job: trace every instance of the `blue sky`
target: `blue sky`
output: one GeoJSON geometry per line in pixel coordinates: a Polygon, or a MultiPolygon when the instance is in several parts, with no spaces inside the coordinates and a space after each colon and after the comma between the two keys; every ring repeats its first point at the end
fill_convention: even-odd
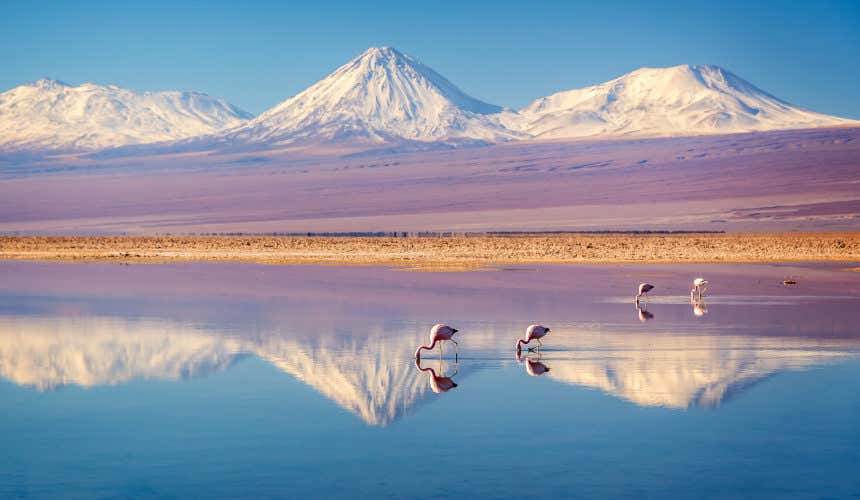
{"type": "Polygon", "coordinates": [[[0,10],[0,91],[46,76],[77,84],[89,81],[146,90],[198,90],[220,97],[256,114],[304,89],[369,46],[391,45],[425,62],[476,98],[516,108],[542,95],[605,81],[642,66],[667,66],[686,63],[721,65],[784,100],[821,112],[860,119],[860,1],[780,2],[474,2],[138,2],[36,2],[3,0],[0,10]]]}

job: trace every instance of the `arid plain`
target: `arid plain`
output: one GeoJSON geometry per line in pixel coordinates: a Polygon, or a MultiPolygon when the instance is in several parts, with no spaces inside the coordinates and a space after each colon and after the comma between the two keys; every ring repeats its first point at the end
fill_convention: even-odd
{"type": "Polygon", "coordinates": [[[203,261],[290,264],[384,265],[427,270],[475,269],[494,265],[519,264],[599,263],[644,263],[797,262],[860,261],[860,233],[737,233],[732,234],[575,234],[420,237],[183,237],[176,236],[100,237],[0,237],[0,259],[15,260],[105,261],[138,263],[203,261]]]}
{"type": "Polygon", "coordinates": [[[860,128],[839,128],[663,139],[580,141],[529,141],[461,149],[412,152],[300,149],[260,153],[226,149],[218,152],[147,156],[100,154],[48,158],[7,158],[0,165],[0,232],[36,234],[172,234],[389,231],[592,231],[596,230],[789,231],[855,231],[860,225],[860,128]]]}

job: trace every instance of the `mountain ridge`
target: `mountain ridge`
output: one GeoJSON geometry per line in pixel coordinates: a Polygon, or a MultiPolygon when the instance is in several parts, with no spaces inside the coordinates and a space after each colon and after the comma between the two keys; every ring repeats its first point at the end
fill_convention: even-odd
{"type": "Polygon", "coordinates": [[[250,118],[250,114],[231,104],[203,93],[191,91],[136,91],[113,85],[101,85],[89,82],[74,86],[56,79],[42,78],[0,94],[0,150],[42,150],[55,152],[78,151],[96,151],[112,147],[174,140],[202,135],[227,127],[236,125],[250,118]]]}
{"type": "Polygon", "coordinates": [[[810,128],[860,123],[855,121],[812,112],[795,106],[764,91],[726,69],[713,65],[679,65],[666,68],[640,68],[610,81],[588,87],[563,91],[538,99],[519,111],[523,122],[521,130],[536,138],[568,138],[626,136],[659,137],[682,135],[696,135],[810,128]]]}
{"type": "Polygon", "coordinates": [[[860,125],[858,121],[821,114],[792,105],[719,66],[686,64],[664,68],[640,68],[604,83],[577,89],[565,90],[537,99],[517,112],[473,98],[430,67],[390,46],[369,48],[316,83],[255,117],[220,99],[196,92],[137,92],[112,85],[82,84],[76,87],[58,80],[43,78],[0,94],[0,150],[87,151],[105,156],[221,149],[237,151],[318,145],[350,146],[381,151],[420,150],[487,144],[527,139],[563,139],[686,136],[860,125]]]}

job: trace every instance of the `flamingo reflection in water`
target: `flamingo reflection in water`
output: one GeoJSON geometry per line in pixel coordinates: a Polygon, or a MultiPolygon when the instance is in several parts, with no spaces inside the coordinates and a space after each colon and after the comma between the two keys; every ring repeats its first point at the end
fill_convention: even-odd
{"type": "Polygon", "coordinates": [[[637,301],[636,307],[638,318],[641,322],[644,322],[653,319],[654,314],[647,310],[647,304],[643,307],[637,301]]]}
{"type": "Polygon", "coordinates": [[[549,367],[541,361],[541,355],[539,352],[536,360],[528,356],[522,356],[521,350],[516,352],[516,360],[524,365],[526,372],[531,376],[540,376],[545,374],[550,371],[549,367]]]}
{"type": "Polygon", "coordinates": [[[704,300],[700,298],[691,297],[691,303],[694,316],[699,317],[703,316],[708,314],[708,309],[706,304],[704,300]]]}
{"type": "MultiPolygon", "coordinates": [[[[456,361],[455,364],[454,373],[450,376],[439,375],[432,367],[422,367],[420,359],[416,357],[414,361],[416,367],[419,371],[428,372],[429,376],[430,387],[433,392],[438,394],[439,393],[447,392],[459,385],[451,378],[458,373],[458,367],[456,361]]],[[[443,373],[442,362],[440,358],[439,373],[443,373]]]]}

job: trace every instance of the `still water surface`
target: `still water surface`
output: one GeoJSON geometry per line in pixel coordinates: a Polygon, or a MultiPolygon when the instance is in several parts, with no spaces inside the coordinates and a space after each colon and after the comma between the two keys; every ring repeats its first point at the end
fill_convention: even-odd
{"type": "Polygon", "coordinates": [[[0,498],[187,497],[511,497],[534,496],[619,497],[852,497],[860,494],[860,276],[840,266],[709,265],[705,266],[541,266],[466,273],[421,273],[372,268],[198,264],[137,266],[0,262],[0,498]],[[411,355],[437,321],[458,327],[459,357],[450,350],[424,354],[418,366],[411,355]],[[516,338],[534,321],[552,327],[541,353],[514,354],[516,338]],[[713,283],[703,302],[690,303],[688,283],[701,274],[713,283]],[[657,285],[647,307],[636,308],[631,297],[642,280],[657,285]],[[791,288],[781,283],[788,276],[799,283],[791,288]]]}

